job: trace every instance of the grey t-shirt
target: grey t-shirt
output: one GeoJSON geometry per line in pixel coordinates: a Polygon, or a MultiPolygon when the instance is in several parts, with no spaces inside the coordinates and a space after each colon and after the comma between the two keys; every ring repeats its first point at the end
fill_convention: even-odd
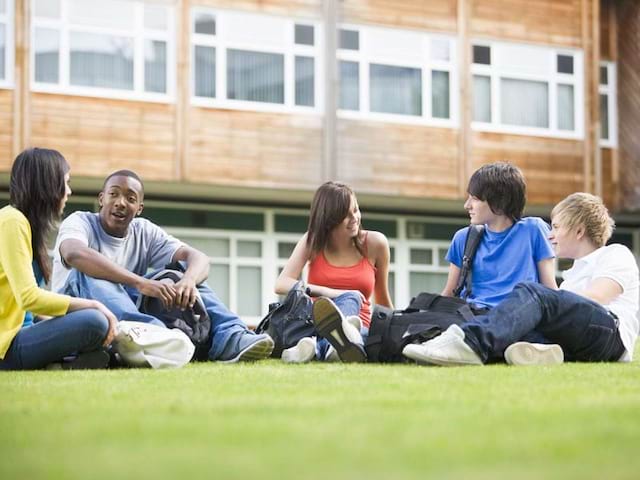
{"type": "Polygon", "coordinates": [[[52,291],[59,292],[63,290],[70,270],[61,258],[59,250],[61,244],[64,240],[71,239],[78,240],[87,246],[99,252],[118,265],[138,275],[144,276],[150,269],[158,269],[171,262],[176,251],[185,244],[168,234],[161,228],[144,218],[135,218],[130,224],[127,235],[121,238],[108,235],[101,226],[98,213],[84,212],[75,212],[62,222],[57,238],[54,253],[52,279],[52,291]]]}

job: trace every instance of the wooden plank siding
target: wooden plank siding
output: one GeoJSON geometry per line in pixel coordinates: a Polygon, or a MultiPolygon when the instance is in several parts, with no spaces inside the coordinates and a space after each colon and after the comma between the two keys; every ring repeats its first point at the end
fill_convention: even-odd
{"type": "Polygon", "coordinates": [[[10,170],[13,159],[13,125],[14,111],[13,90],[0,89],[0,171],[4,172],[10,170]]]}

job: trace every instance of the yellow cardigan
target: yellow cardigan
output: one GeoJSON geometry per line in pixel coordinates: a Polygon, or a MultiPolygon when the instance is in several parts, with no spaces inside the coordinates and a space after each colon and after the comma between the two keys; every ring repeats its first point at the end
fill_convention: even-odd
{"type": "Polygon", "coordinates": [[[41,315],[58,316],[63,315],[67,312],[70,301],[69,296],[52,293],[38,287],[32,268],[33,257],[31,228],[27,218],[18,210],[10,206],[0,209],[0,359],[3,359],[13,339],[23,324],[26,311],[41,315]]]}

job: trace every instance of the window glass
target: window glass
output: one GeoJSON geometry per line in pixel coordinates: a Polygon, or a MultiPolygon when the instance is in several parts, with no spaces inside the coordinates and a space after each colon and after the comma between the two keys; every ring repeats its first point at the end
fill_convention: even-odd
{"type": "Polygon", "coordinates": [[[417,265],[433,265],[433,253],[431,249],[424,249],[412,248],[410,251],[410,263],[417,265]]]}
{"type": "Polygon", "coordinates": [[[557,106],[558,112],[558,129],[572,131],[575,129],[574,120],[574,87],[571,85],[558,85],[558,102],[557,106]]]}
{"type": "Polygon", "coordinates": [[[449,40],[441,38],[433,38],[430,43],[431,47],[430,55],[432,60],[446,61],[450,61],[450,47],[449,40]]]}
{"type": "Polygon", "coordinates": [[[474,45],[473,48],[473,63],[477,64],[481,64],[490,65],[491,63],[491,51],[490,47],[486,46],[474,45]]]}
{"type": "Polygon", "coordinates": [[[295,242],[278,242],[278,258],[283,259],[288,259],[293,252],[294,248],[295,248],[296,244],[295,242]]]}
{"type": "Polygon", "coordinates": [[[601,137],[603,139],[609,139],[609,121],[608,100],[608,96],[600,93],[600,115],[601,137]]]}
{"type": "Polygon", "coordinates": [[[510,125],[525,126],[545,128],[549,128],[548,91],[548,83],[542,82],[505,78],[501,78],[501,109],[502,123],[510,125]]]}
{"type": "Polygon", "coordinates": [[[600,85],[608,85],[608,68],[605,66],[601,66],[600,69],[600,85]]]}
{"type": "Polygon", "coordinates": [[[261,298],[262,287],[261,276],[261,267],[239,266],[237,272],[238,312],[239,316],[260,316],[262,311],[261,298]]]}
{"type": "Polygon", "coordinates": [[[358,62],[346,61],[339,61],[340,85],[339,108],[346,110],[359,110],[359,66],[358,62]]]}
{"type": "Polygon", "coordinates": [[[370,64],[370,108],[372,112],[388,113],[421,116],[422,112],[422,74],[420,69],[376,64],[370,64]]]}
{"type": "Polygon", "coordinates": [[[489,76],[473,75],[473,104],[474,108],[473,113],[473,120],[483,122],[491,122],[491,80],[489,76]]]}
{"type": "Polygon", "coordinates": [[[432,71],[432,117],[437,118],[450,118],[449,93],[449,72],[441,71],[432,71]]]}
{"type": "Polygon", "coordinates": [[[194,32],[198,34],[212,35],[216,35],[216,20],[213,14],[199,12],[195,16],[194,28],[194,32]]]}
{"type": "Polygon", "coordinates": [[[354,30],[339,29],[339,48],[349,50],[359,50],[359,32],[354,30]]]}
{"type": "Polygon", "coordinates": [[[227,49],[227,98],[232,99],[280,104],[284,104],[284,55],[233,49],[227,49]]]}
{"type": "Polygon", "coordinates": [[[195,45],[195,95],[201,97],[207,97],[214,98],[216,95],[216,85],[215,81],[216,71],[216,49],[212,47],[195,45]]]}
{"type": "Polygon", "coordinates": [[[165,41],[151,40],[145,40],[145,91],[151,92],[166,93],[167,89],[166,83],[167,79],[166,71],[167,69],[167,45],[165,41]]]}
{"type": "Polygon", "coordinates": [[[295,43],[301,45],[305,45],[314,46],[314,27],[309,25],[305,25],[295,24],[295,43]]]}
{"type": "Polygon", "coordinates": [[[80,25],[109,28],[131,30],[135,29],[135,14],[136,2],[125,0],[68,0],[68,18],[71,23],[80,25]]]}
{"type": "Polygon", "coordinates": [[[262,255],[262,243],[259,241],[255,241],[239,240],[237,243],[237,254],[239,257],[260,258],[262,255]]]}
{"type": "Polygon", "coordinates": [[[410,296],[413,297],[422,292],[440,293],[446,284],[447,277],[447,273],[423,272],[410,272],[409,278],[410,286],[410,296]]]}
{"type": "Polygon", "coordinates": [[[211,288],[225,305],[229,305],[230,301],[229,289],[230,281],[229,267],[230,266],[218,263],[213,263],[210,268],[210,273],[207,282],[211,288]]]}
{"type": "MultiPolygon", "coordinates": [[[[60,18],[60,0],[36,0],[33,2],[34,10],[34,14],[36,17],[51,18],[60,18]]],[[[4,0],[0,0],[1,3],[4,3],[4,0]]]]}
{"type": "Polygon", "coordinates": [[[0,23],[0,79],[5,79],[5,57],[6,43],[5,41],[6,29],[4,24],[0,23]]]}
{"type": "Polygon", "coordinates": [[[314,106],[314,59],[310,57],[295,56],[295,104],[301,106],[314,106]]]}
{"type": "Polygon", "coordinates": [[[70,82],[73,85],[133,90],[133,38],[91,33],[71,32],[70,37],[70,82]]]}
{"type": "Polygon", "coordinates": [[[574,71],[573,56],[567,55],[557,55],[557,73],[573,74],[574,71]]]}
{"type": "Polygon", "coordinates": [[[35,79],[37,82],[50,83],[58,83],[59,79],[59,33],[57,30],[45,28],[36,28],[34,36],[35,72],[35,79]]]}

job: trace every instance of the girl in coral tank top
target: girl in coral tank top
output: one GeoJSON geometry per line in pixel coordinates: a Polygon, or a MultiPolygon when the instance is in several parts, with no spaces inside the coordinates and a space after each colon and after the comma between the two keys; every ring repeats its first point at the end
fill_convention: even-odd
{"type": "Polygon", "coordinates": [[[282,359],[290,363],[305,363],[315,358],[328,361],[358,362],[366,360],[362,337],[368,333],[371,316],[371,298],[373,293],[376,304],[393,308],[388,289],[388,273],[390,253],[387,237],[379,232],[362,230],[361,225],[361,215],[355,194],[348,185],[338,182],[327,182],[316,190],[311,206],[308,230],[299,241],[276,282],[276,294],[285,295],[301,277],[304,267],[308,265],[308,281],[305,291],[314,298],[313,319],[320,338],[311,337],[300,340],[297,345],[283,352],[282,359]]]}

